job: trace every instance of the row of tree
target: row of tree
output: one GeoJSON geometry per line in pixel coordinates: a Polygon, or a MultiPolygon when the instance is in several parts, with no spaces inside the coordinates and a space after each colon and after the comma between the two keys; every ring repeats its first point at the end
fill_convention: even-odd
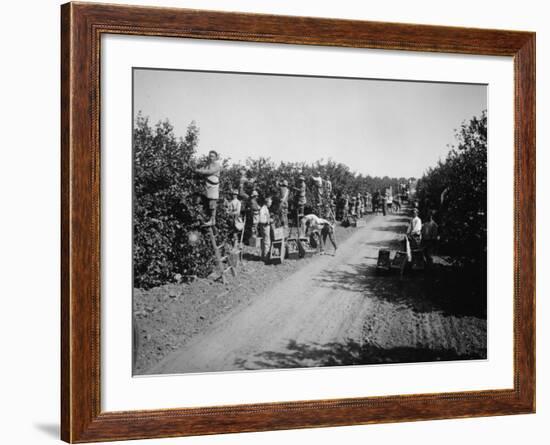
{"type": "Polygon", "coordinates": [[[440,251],[448,254],[458,263],[471,266],[480,272],[480,276],[485,276],[487,260],[487,115],[485,110],[481,115],[463,123],[456,131],[455,136],[457,143],[451,149],[445,160],[430,168],[417,184],[417,196],[421,213],[425,218],[431,212],[435,212],[435,218],[440,230],[440,251]]]}
{"type": "MultiPolygon", "coordinates": [[[[196,236],[205,217],[201,200],[203,182],[193,173],[194,169],[204,164],[207,159],[196,155],[199,139],[199,127],[193,122],[188,126],[185,138],[177,138],[170,123],[164,120],[153,126],[146,117],[139,114],[135,121],[133,142],[134,154],[134,286],[139,287],[150,287],[171,281],[175,274],[205,276],[212,271],[214,264],[214,252],[204,236],[196,236]]],[[[229,198],[231,190],[238,187],[242,169],[246,170],[247,177],[254,180],[253,186],[262,197],[270,196],[274,198],[274,212],[278,204],[278,183],[286,178],[292,188],[301,174],[309,180],[315,173],[332,182],[332,190],[337,199],[346,193],[350,195],[373,193],[377,190],[383,191],[390,186],[397,191],[399,184],[407,182],[407,178],[373,177],[355,173],[346,165],[329,160],[310,163],[276,163],[266,158],[248,158],[244,164],[232,163],[227,158],[222,160],[223,169],[220,179],[221,198],[229,198]]],[[[227,216],[223,205],[218,205],[217,227],[218,246],[230,239],[231,221],[227,216]]],[[[314,202],[313,189],[308,182],[306,199],[310,205],[314,202]]]]}

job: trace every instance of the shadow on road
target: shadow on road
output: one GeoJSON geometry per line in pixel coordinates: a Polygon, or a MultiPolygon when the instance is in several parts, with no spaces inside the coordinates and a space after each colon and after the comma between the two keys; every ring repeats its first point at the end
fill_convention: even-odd
{"type": "Polygon", "coordinates": [[[479,350],[476,354],[460,355],[454,350],[402,347],[384,349],[371,344],[362,344],[350,339],[340,342],[331,342],[323,344],[317,343],[299,343],[290,340],[285,351],[268,351],[259,353],[248,359],[237,359],[234,364],[240,369],[299,368],[306,367],[314,367],[392,363],[408,363],[438,361],[446,361],[480,359],[486,359],[486,350],[479,350]]]}
{"type": "Polygon", "coordinates": [[[344,269],[325,270],[314,279],[321,286],[339,290],[361,292],[367,297],[378,299],[422,313],[437,312],[458,317],[465,316],[472,316],[485,319],[487,306],[486,293],[486,281],[465,271],[449,268],[438,268],[430,272],[408,272],[401,281],[397,274],[381,275],[377,273],[375,265],[363,263],[358,265],[349,265],[344,269]]]}
{"type": "Polygon", "coordinates": [[[407,224],[394,224],[396,225],[386,226],[380,226],[372,228],[371,230],[375,231],[379,231],[390,232],[401,234],[405,234],[407,228],[407,224]]]}

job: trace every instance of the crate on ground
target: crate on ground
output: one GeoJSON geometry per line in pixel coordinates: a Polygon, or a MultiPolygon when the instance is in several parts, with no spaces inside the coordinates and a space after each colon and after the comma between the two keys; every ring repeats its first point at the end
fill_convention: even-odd
{"type": "Polygon", "coordinates": [[[273,228],[273,239],[276,240],[280,240],[284,238],[284,227],[273,228]]]}
{"type": "Polygon", "coordinates": [[[404,268],[407,262],[407,253],[403,251],[396,251],[395,255],[391,261],[391,268],[394,269],[400,269],[404,268]]]}
{"type": "Polygon", "coordinates": [[[262,237],[257,237],[259,236],[251,235],[248,241],[248,246],[251,247],[256,248],[260,248],[262,239],[262,237]]]}
{"type": "Polygon", "coordinates": [[[300,257],[308,257],[313,256],[316,252],[317,254],[317,249],[311,245],[310,239],[306,237],[301,237],[296,241],[298,241],[298,245],[300,253],[300,257]]]}
{"type": "Polygon", "coordinates": [[[299,259],[300,257],[300,249],[298,241],[296,238],[288,238],[286,241],[285,245],[286,249],[286,258],[291,259],[299,259]]]}
{"type": "Polygon", "coordinates": [[[408,260],[408,257],[407,252],[399,251],[397,251],[394,257],[391,262],[391,269],[400,271],[399,272],[402,279],[408,260]]]}
{"type": "Polygon", "coordinates": [[[242,260],[242,249],[236,247],[231,250],[228,255],[228,263],[233,267],[235,267],[239,265],[239,264],[242,260]]]}
{"type": "Polygon", "coordinates": [[[280,264],[284,261],[285,253],[285,244],[284,239],[272,241],[269,254],[269,262],[272,264],[280,264]]]}
{"type": "Polygon", "coordinates": [[[366,227],[367,224],[365,220],[363,219],[357,219],[355,225],[355,227],[366,227]]]}
{"type": "Polygon", "coordinates": [[[388,271],[391,269],[391,265],[390,250],[386,249],[380,249],[378,253],[378,258],[376,267],[377,271],[388,271]]]}
{"type": "Polygon", "coordinates": [[[411,266],[412,270],[424,270],[425,266],[425,264],[424,253],[422,249],[412,249],[411,252],[412,257],[411,266]]]}

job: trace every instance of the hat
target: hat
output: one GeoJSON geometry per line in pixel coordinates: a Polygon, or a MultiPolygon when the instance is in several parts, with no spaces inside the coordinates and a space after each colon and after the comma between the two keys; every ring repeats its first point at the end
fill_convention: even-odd
{"type": "Polygon", "coordinates": [[[288,186],[288,182],[286,179],[282,181],[282,185],[284,186],[288,186]]]}
{"type": "Polygon", "coordinates": [[[303,176],[299,176],[298,180],[299,179],[301,181],[305,181],[305,177],[303,176]]]}
{"type": "Polygon", "coordinates": [[[233,189],[231,192],[231,195],[238,195],[238,191],[237,189],[233,189]]]}
{"type": "Polygon", "coordinates": [[[252,197],[256,197],[259,196],[258,192],[255,190],[254,190],[251,195],[252,197]]]}

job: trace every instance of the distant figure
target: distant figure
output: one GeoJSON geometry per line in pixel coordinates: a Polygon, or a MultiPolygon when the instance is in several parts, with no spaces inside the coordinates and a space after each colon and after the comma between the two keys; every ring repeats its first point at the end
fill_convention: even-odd
{"type": "Polygon", "coordinates": [[[295,201],[297,212],[297,219],[296,224],[299,225],[300,218],[303,217],[304,213],[305,206],[307,202],[306,197],[306,190],[305,177],[301,175],[298,179],[298,186],[294,187],[295,195],[295,201]]]}
{"type": "Polygon", "coordinates": [[[350,215],[355,218],[357,215],[357,201],[355,196],[352,196],[350,206],[350,215]]]}
{"type": "Polygon", "coordinates": [[[387,198],[386,202],[387,210],[388,212],[393,213],[393,197],[391,194],[387,194],[387,198]]]}
{"type": "Polygon", "coordinates": [[[349,196],[346,192],[342,197],[341,204],[342,209],[341,210],[341,217],[342,221],[346,221],[348,219],[349,207],[349,196]]]}
{"type": "Polygon", "coordinates": [[[428,266],[433,266],[433,257],[439,237],[438,232],[438,226],[433,217],[434,213],[433,211],[430,211],[429,216],[429,220],[422,225],[421,234],[421,242],[424,249],[424,255],[426,262],[428,266]]]}
{"type": "Polygon", "coordinates": [[[241,216],[241,203],[238,197],[238,190],[233,190],[231,194],[233,199],[229,202],[227,211],[229,216],[233,219],[233,243],[234,247],[238,246],[239,242],[239,233],[243,231],[244,225],[241,216]]]}
{"type": "Polygon", "coordinates": [[[332,195],[332,183],[329,179],[325,179],[324,181],[323,179],[323,187],[325,196],[330,198],[332,195]]]}
{"type": "Polygon", "coordinates": [[[259,214],[259,226],[260,230],[259,233],[262,238],[261,249],[261,255],[262,259],[267,260],[269,259],[269,252],[271,245],[270,235],[271,227],[271,215],[269,210],[272,204],[272,200],[271,197],[266,197],[263,204],[260,209],[259,214]]]}
{"type": "Polygon", "coordinates": [[[289,228],[288,227],[288,209],[289,191],[287,179],[280,182],[279,199],[280,199],[279,206],[279,216],[282,224],[285,229],[289,228]]]}
{"type": "Polygon", "coordinates": [[[421,242],[422,236],[422,222],[418,215],[418,211],[415,207],[413,210],[413,217],[411,220],[407,229],[407,235],[411,243],[411,247],[415,248],[419,247],[421,242]]]}
{"type": "Polygon", "coordinates": [[[242,168],[240,171],[239,185],[239,189],[238,190],[240,199],[246,201],[248,200],[250,196],[248,194],[246,190],[247,185],[252,183],[253,184],[255,180],[253,179],[249,179],[246,175],[246,169],[242,168]]]}
{"type": "Polygon", "coordinates": [[[205,226],[213,226],[216,222],[216,218],[217,202],[219,198],[219,177],[221,170],[221,166],[218,160],[218,152],[211,150],[208,156],[208,165],[204,168],[195,169],[195,173],[196,173],[205,177],[205,196],[208,202],[208,208],[210,219],[205,224],[205,226]]]}
{"type": "Polygon", "coordinates": [[[362,209],[363,211],[362,202],[362,198],[360,193],[358,193],[356,199],[356,212],[357,218],[361,218],[362,216],[362,209]]]}
{"type": "Polygon", "coordinates": [[[259,215],[260,211],[260,207],[258,203],[258,193],[255,189],[251,194],[250,199],[248,205],[249,217],[251,222],[252,230],[252,235],[257,236],[258,232],[259,215]]]}
{"type": "Polygon", "coordinates": [[[394,200],[393,203],[394,212],[397,213],[401,211],[401,196],[398,194],[394,200]]]}
{"type": "Polygon", "coordinates": [[[379,190],[377,190],[374,192],[373,199],[373,213],[378,213],[380,206],[381,197],[380,194],[379,190]]]}
{"type": "Polygon", "coordinates": [[[322,209],[323,195],[323,180],[319,173],[315,171],[312,177],[314,188],[315,204],[317,208],[319,213],[321,213],[322,209]]]}

